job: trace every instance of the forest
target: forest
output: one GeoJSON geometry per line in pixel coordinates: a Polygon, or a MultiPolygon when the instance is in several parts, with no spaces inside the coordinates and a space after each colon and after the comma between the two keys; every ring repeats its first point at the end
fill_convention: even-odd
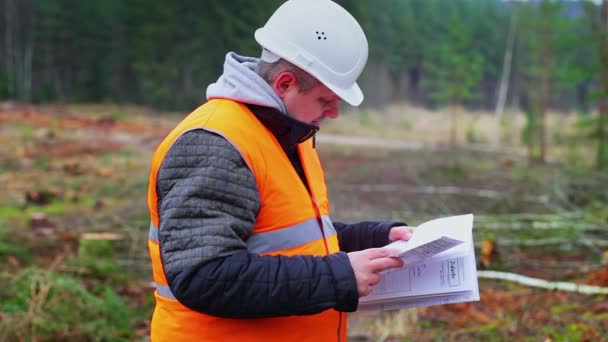
{"type": "MultiPolygon", "coordinates": [[[[242,0],[222,1],[110,0],[106,1],[40,0],[3,0],[0,38],[2,70],[0,77],[0,97],[42,102],[58,99],[68,101],[118,101],[170,108],[188,109],[201,101],[201,90],[218,76],[226,51],[235,51],[243,55],[258,56],[260,52],[251,33],[263,25],[268,13],[282,2],[277,0],[247,1],[242,0]]],[[[588,112],[599,82],[601,20],[599,6],[587,1],[540,1],[531,2],[488,0],[412,0],[406,1],[340,0],[341,4],[351,11],[363,25],[369,39],[371,68],[363,75],[368,89],[377,88],[379,94],[368,94],[368,105],[379,105],[391,101],[407,101],[426,106],[439,106],[448,101],[458,101],[474,108],[493,108],[501,81],[511,83],[505,103],[526,109],[533,105],[532,92],[546,77],[551,86],[546,97],[547,106],[560,109],[573,109],[588,112]],[[455,92],[455,84],[460,84],[461,92],[455,92]]]]}
{"type": "MultiPolygon", "coordinates": [[[[373,1],[343,0],[339,2],[359,19],[367,33],[370,47],[370,62],[361,80],[367,95],[365,106],[378,107],[397,102],[406,102],[425,107],[463,106],[467,108],[495,110],[498,117],[506,106],[524,111],[538,134],[532,134],[541,155],[545,152],[544,114],[547,110],[574,111],[584,116],[597,107],[602,114],[606,105],[604,72],[606,68],[605,15],[596,3],[589,1],[543,1],[443,0],[373,1]]],[[[39,103],[52,101],[137,103],[163,109],[188,110],[201,103],[204,90],[220,73],[225,53],[231,51],[257,57],[261,51],[252,38],[252,32],[263,25],[267,15],[281,1],[197,1],[131,0],[86,1],[2,0],[0,51],[0,98],[39,103]]],[[[600,115],[590,124],[598,144],[597,164],[606,165],[606,116],[600,115]]]]}
{"type": "MultiPolygon", "coordinates": [[[[336,0],[361,23],[369,42],[369,60],[359,82],[366,98],[358,109],[344,104],[340,118],[324,125],[316,136],[316,146],[325,170],[334,219],[349,222],[380,218],[408,222],[411,226],[442,216],[475,213],[474,234],[481,301],[384,312],[357,312],[349,314],[349,341],[608,341],[608,21],[608,0],[336,0]]],[[[158,143],[188,113],[205,101],[205,89],[220,76],[227,51],[258,58],[261,51],[252,35],[284,0],[179,0],[0,0],[0,341],[147,341],[154,300],[147,244],[149,221],[146,196],[150,159],[158,143]]]]}

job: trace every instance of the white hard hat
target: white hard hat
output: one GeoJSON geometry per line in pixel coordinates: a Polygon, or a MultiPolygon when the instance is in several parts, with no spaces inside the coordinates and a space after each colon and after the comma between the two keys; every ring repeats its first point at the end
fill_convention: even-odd
{"type": "Polygon", "coordinates": [[[368,44],[364,32],[354,17],[343,8],[331,0],[288,0],[278,8],[263,27],[255,31],[255,40],[266,50],[263,55],[263,59],[272,61],[272,55],[278,56],[296,65],[316,78],[346,102],[356,107],[363,101],[363,94],[356,81],[364,68],[368,57],[368,44]]]}

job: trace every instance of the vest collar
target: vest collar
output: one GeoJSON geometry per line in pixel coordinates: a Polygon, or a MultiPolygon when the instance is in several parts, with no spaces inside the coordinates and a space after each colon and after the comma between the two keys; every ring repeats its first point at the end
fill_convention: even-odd
{"type": "Polygon", "coordinates": [[[248,103],[248,108],[253,112],[263,125],[271,131],[284,149],[292,148],[314,136],[319,129],[318,127],[301,122],[273,108],[249,104],[248,103]]]}

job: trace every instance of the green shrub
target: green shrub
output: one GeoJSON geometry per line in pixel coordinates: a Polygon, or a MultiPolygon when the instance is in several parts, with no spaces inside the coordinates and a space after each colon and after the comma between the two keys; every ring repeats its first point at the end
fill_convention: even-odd
{"type": "Polygon", "coordinates": [[[26,261],[30,260],[31,256],[27,249],[14,243],[12,243],[5,241],[0,241],[0,262],[6,257],[10,257],[8,256],[14,257],[22,261],[26,261]]]}
{"type": "Polygon", "coordinates": [[[467,143],[483,143],[487,141],[487,139],[482,132],[481,132],[476,128],[475,123],[472,122],[467,125],[465,133],[465,138],[467,143]]]}
{"type": "Polygon", "coordinates": [[[134,336],[132,325],[134,313],[124,300],[113,290],[108,287],[101,288],[95,293],[87,289],[80,280],[72,276],[34,268],[26,268],[7,282],[7,286],[0,287],[0,341],[130,341],[134,336]]]}
{"type": "Polygon", "coordinates": [[[125,285],[129,280],[129,275],[117,264],[115,258],[116,248],[115,244],[121,243],[118,241],[94,240],[81,240],[79,244],[77,257],[66,262],[71,266],[83,269],[83,270],[89,278],[99,280],[106,284],[119,285],[125,285]]]}

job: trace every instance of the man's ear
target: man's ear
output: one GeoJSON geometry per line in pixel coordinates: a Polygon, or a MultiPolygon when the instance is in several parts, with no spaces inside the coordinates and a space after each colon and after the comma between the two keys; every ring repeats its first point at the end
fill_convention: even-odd
{"type": "Polygon", "coordinates": [[[274,90],[277,95],[282,99],[284,98],[287,93],[297,88],[297,81],[293,73],[286,71],[278,74],[274,80],[272,84],[274,90]]]}

